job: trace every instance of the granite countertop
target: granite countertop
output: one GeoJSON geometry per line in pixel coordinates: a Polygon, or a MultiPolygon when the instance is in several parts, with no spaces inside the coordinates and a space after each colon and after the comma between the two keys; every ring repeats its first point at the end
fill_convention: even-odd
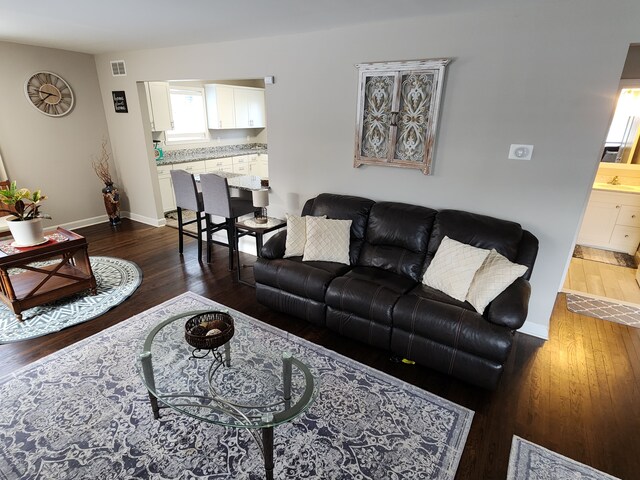
{"type": "Polygon", "coordinates": [[[231,157],[235,156],[257,154],[267,154],[267,144],[250,144],[234,145],[215,147],[206,147],[164,151],[164,159],[155,162],[159,166],[176,164],[197,161],[231,157]]]}

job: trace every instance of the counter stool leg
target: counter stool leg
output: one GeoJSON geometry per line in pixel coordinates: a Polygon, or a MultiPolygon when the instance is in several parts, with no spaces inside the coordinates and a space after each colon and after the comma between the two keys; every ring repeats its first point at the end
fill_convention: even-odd
{"type": "Polygon", "coordinates": [[[262,428],[263,446],[263,451],[265,467],[266,477],[267,480],[273,480],[274,463],[273,460],[273,449],[274,445],[273,436],[273,427],[262,428]]]}

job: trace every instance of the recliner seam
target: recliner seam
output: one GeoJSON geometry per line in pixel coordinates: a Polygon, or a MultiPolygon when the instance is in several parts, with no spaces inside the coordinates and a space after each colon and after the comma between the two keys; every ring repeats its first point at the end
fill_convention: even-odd
{"type": "Polygon", "coordinates": [[[462,324],[462,318],[465,312],[463,309],[459,314],[458,319],[457,328],[453,348],[453,353],[452,355],[448,373],[452,374],[455,361],[457,355],[459,338],[461,330],[462,324]]]}
{"type": "Polygon", "coordinates": [[[418,299],[412,313],[411,322],[411,330],[409,338],[409,343],[407,348],[407,352],[406,356],[410,359],[411,357],[411,353],[413,342],[415,338],[415,324],[417,313],[418,308],[423,300],[420,296],[418,299]]]}

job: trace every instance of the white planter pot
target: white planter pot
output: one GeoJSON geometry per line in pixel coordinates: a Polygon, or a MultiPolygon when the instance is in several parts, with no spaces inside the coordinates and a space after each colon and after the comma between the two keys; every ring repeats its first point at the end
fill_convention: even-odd
{"type": "Polygon", "coordinates": [[[44,241],[43,229],[41,217],[34,219],[22,221],[16,220],[8,220],[7,223],[17,246],[29,246],[38,244],[44,241]]]}

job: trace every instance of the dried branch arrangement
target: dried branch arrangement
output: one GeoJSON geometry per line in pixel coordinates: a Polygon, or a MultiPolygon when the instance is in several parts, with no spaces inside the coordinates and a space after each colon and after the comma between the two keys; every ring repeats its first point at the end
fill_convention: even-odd
{"type": "Polygon", "coordinates": [[[94,170],[99,179],[107,185],[113,183],[109,168],[109,163],[110,155],[107,149],[107,140],[103,138],[101,145],[101,152],[98,157],[92,156],[92,165],[94,170]]]}

